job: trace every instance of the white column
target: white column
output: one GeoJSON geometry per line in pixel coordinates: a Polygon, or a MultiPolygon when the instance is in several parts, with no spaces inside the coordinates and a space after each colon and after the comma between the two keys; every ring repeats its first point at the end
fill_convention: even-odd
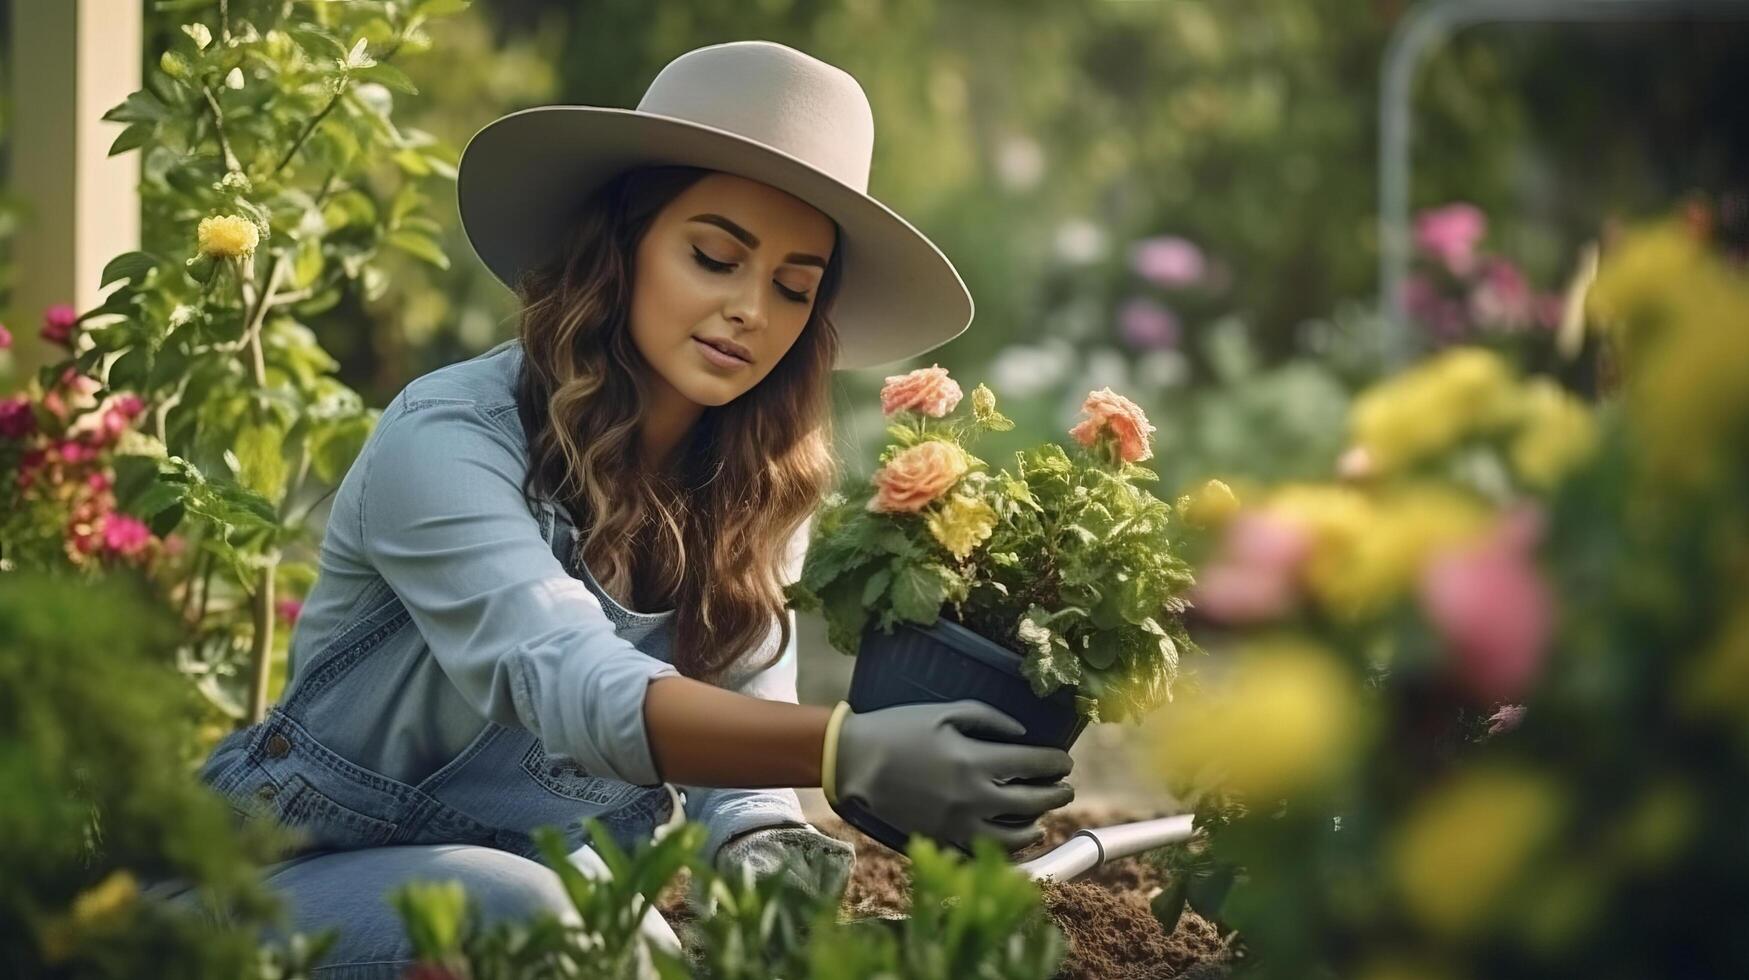
{"type": "Polygon", "coordinates": [[[142,85],[143,0],[18,0],[12,5],[11,53],[10,183],[22,210],[12,247],[13,291],[2,318],[15,336],[16,380],[57,356],[37,336],[44,308],[66,302],[83,311],[100,303],[105,291],[99,288],[101,270],[113,256],[140,247],[139,152],[107,157],[107,149],[124,126],[99,117],[142,85]]]}

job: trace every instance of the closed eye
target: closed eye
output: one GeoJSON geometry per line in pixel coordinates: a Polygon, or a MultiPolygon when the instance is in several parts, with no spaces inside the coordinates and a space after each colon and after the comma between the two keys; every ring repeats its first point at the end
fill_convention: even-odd
{"type": "MultiPolygon", "coordinates": [[[[696,262],[702,267],[714,273],[726,273],[734,267],[734,263],[724,263],[710,258],[694,245],[693,252],[696,262]]],[[[778,289],[787,299],[800,304],[807,304],[812,299],[809,294],[794,291],[774,281],[778,289]]]]}

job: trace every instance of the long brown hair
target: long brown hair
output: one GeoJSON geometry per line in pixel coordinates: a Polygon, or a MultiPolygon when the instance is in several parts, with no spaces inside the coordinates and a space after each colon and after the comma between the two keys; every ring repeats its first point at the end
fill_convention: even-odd
{"type": "Polygon", "coordinates": [[[522,489],[527,496],[549,495],[566,506],[580,532],[581,559],[610,594],[635,597],[637,609],[676,608],[673,664],[686,676],[713,682],[767,638],[776,619],[779,642],[761,668],[773,662],[791,638],[781,586],[787,548],[837,479],[840,465],[831,450],[830,377],[838,339],[828,316],[840,277],[840,248],[835,248],[820,283],[809,321],[787,353],[755,387],[723,406],[707,407],[680,449],[674,472],[651,472],[639,458],[637,433],[648,399],[648,364],[632,341],[629,318],[638,244],[661,209],[710,170],[664,165],[625,171],[596,191],[582,206],[567,246],[544,267],[526,271],[517,284],[524,362],[516,393],[532,461],[522,489]]]}

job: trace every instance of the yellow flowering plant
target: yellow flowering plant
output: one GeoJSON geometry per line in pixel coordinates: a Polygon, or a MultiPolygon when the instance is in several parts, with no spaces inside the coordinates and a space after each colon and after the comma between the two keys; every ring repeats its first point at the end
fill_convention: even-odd
{"type": "Polygon", "coordinates": [[[969,412],[956,413],[964,394],[944,369],[935,366],[888,378],[881,395],[890,438],[871,481],[830,495],[817,517],[800,580],[786,591],[794,609],[823,612],[834,647],[854,655],[871,628],[889,633],[900,623],[929,625],[944,617],[1022,657],[1020,670],[1039,698],[1072,688],[1079,713],[1088,720],[1138,719],[1169,698],[1181,654],[1195,649],[1182,624],[1191,570],[1178,556],[1180,517],[1144,486],[1158,478],[1147,466],[1152,427],[1136,404],[1107,389],[1090,393],[1067,447],[1052,442],[1016,453],[1012,468],[993,469],[966,447],[978,433],[1012,429],[987,385],[972,391],[969,412]]]}
{"type": "Polygon", "coordinates": [[[1243,507],[1217,514],[1226,530],[1198,571],[1195,608],[1216,630],[1199,635],[1213,651],[1153,731],[1155,775],[1195,806],[1202,839],[1167,856],[1173,879],[1154,907],[1167,920],[1189,906],[1238,930],[1248,950],[1246,975],[1506,977],[1742,975],[1749,960],[1727,924],[1749,915],[1741,832],[1749,812],[1749,644],[1749,395],[1749,351],[1738,325],[1749,321],[1749,272],[1720,259],[1692,229],[1673,223],[1630,232],[1609,243],[1586,305],[1601,353],[1621,366],[1620,382],[1594,407],[1485,351],[1452,348],[1361,394],[1349,430],[1358,450],[1333,463],[1339,477],[1248,492],[1243,507]]]}

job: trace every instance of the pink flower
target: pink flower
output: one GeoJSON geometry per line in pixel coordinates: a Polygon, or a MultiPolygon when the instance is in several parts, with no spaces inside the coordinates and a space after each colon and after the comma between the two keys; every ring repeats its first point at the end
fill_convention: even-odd
{"type": "Polygon", "coordinates": [[[948,376],[946,369],[933,366],[917,369],[902,375],[887,376],[880,394],[883,414],[889,416],[901,411],[911,411],[937,418],[944,416],[953,410],[962,398],[961,387],[948,376]]]}
{"type": "Polygon", "coordinates": [[[1245,511],[1236,516],[1229,526],[1215,562],[1198,573],[1198,580],[1191,597],[1193,605],[1209,618],[1227,624],[1248,624],[1275,620],[1290,612],[1299,599],[1299,571],[1311,550],[1311,538],[1297,523],[1263,512],[1245,511]]]}
{"type": "Polygon", "coordinates": [[[1523,705],[1511,704],[1513,705],[1501,705],[1498,709],[1489,719],[1491,723],[1487,731],[1491,735],[1502,734],[1516,729],[1522,722],[1526,709],[1523,705]]]}
{"type": "Polygon", "coordinates": [[[298,599],[289,597],[278,600],[275,605],[277,614],[289,624],[295,624],[301,612],[302,601],[298,599]]]}
{"type": "Polygon", "coordinates": [[[1069,434],[1085,447],[1093,447],[1106,432],[1113,437],[1119,458],[1127,462],[1136,462],[1152,458],[1148,435],[1156,429],[1147,419],[1142,409],[1133,402],[1105,387],[1089,394],[1081,407],[1087,417],[1069,430],[1069,434]]]}
{"type": "Polygon", "coordinates": [[[1430,277],[1422,274],[1411,274],[1402,283],[1402,305],[1408,316],[1425,326],[1437,340],[1453,341],[1461,338],[1468,328],[1463,305],[1457,300],[1444,295],[1430,277]]]}
{"type": "Polygon", "coordinates": [[[82,444],[75,440],[61,440],[54,446],[54,452],[67,464],[77,464],[81,462],[95,460],[98,455],[98,449],[82,444]]]}
{"type": "Polygon", "coordinates": [[[105,471],[94,471],[87,478],[87,485],[90,490],[96,493],[101,493],[113,489],[113,481],[105,471]]]}
{"type": "Polygon", "coordinates": [[[878,493],[866,504],[869,511],[895,513],[916,513],[946,493],[969,468],[964,452],[956,446],[937,440],[930,440],[915,445],[896,455],[872,477],[878,493]]]}
{"type": "Polygon", "coordinates": [[[0,402],[0,437],[14,439],[22,439],[32,434],[36,428],[36,421],[28,396],[21,394],[0,402]]]}
{"type": "Polygon", "coordinates": [[[1190,241],[1176,236],[1159,236],[1134,242],[1130,249],[1129,258],[1132,269],[1138,274],[1152,282],[1165,287],[1174,288],[1193,285],[1202,280],[1207,270],[1207,263],[1201,250],[1190,241]]]}
{"type": "Polygon", "coordinates": [[[1142,350],[1169,349],[1177,346],[1180,336],[1179,321],[1169,308],[1147,297],[1135,297],[1126,302],[1119,308],[1118,319],[1123,338],[1131,347],[1142,350]]]}
{"type": "Polygon", "coordinates": [[[1468,298],[1470,315],[1473,321],[1486,326],[1510,329],[1520,329],[1529,325],[1535,315],[1533,294],[1525,277],[1518,267],[1505,259],[1489,258],[1483,262],[1479,279],[1468,298]]]}
{"type": "Polygon", "coordinates": [[[1441,263],[1454,275],[1465,276],[1473,269],[1476,246],[1486,234],[1487,220],[1479,208],[1467,203],[1454,203],[1445,206],[1421,211],[1415,219],[1414,240],[1416,248],[1429,257],[1441,263]]]}
{"type": "Polygon", "coordinates": [[[1420,585],[1421,604],[1428,618],[1449,649],[1458,678],[1479,698],[1494,702],[1518,702],[1539,674],[1553,626],[1553,602],[1549,587],[1534,564],[1531,536],[1524,521],[1511,518],[1480,544],[1439,555],[1423,569],[1420,585]]]}
{"type": "Polygon", "coordinates": [[[0,324],[0,350],[7,349],[12,345],[13,339],[11,334],[3,324],[0,324]]]}
{"type": "Polygon", "coordinates": [[[64,303],[48,307],[44,314],[44,324],[40,333],[43,339],[71,348],[72,337],[79,313],[71,306],[64,303]]]}
{"type": "Polygon", "coordinates": [[[79,373],[74,366],[69,365],[63,372],[57,384],[47,389],[42,399],[43,407],[58,418],[65,420],[72,409],[86,409],[96,404],[92,396],[102,385],[97,379],[79,373]]]}
{"type": "Polygon", "coordinates": [[[129,557],[134,556],[142,552],[150,542],[151,534],[145,524],[137,518],[117,511],[112,511],[103,515],[101,520],[103,545],[107,553],[129,557]]]}

